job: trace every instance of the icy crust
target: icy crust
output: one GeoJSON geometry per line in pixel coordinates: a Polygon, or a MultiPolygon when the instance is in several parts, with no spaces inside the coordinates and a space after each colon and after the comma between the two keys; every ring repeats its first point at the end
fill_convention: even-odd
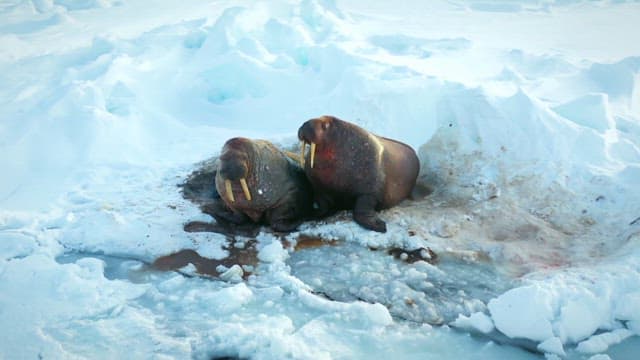
{"type": "MultiPolygon", "coordinates": [[[[607,82],[600,70],[606,68],[626,79],[634,79],[638,71],[636,57],[610,65],[596,64],[580,76],[589,77],[604,94],[590,94],[551,109],[533,99],[521,90],[509,98],[492,100],[477,98],[470,104],[460,104],[452,109],[448,126],[443,123],[429,142],[421,148],[423,170],[428,180],[445,185],[446,195],[464,202],[465,196],[480,201],[495,196],[500,210],[514,206],[516,210],[491,220],[491,231],[486,238],[492,240],[527,241],[517,246],[518,255],[510,252],[508,243],[497,246],[509,267],[522,257],[534,272],[523,279],[524,283],[490,301],[488,307],[495,328],[510,337],[539,341],[538,350],[565,356],[563,345],[575,345],[578,352],[593,353],[606,351],[609,345],[617,343],[635,333],[636,316],[617,310],[629,306],[629,298],[635,298],[640,275],[638,265],[638,225],[635,220],[639,193],[634,189],[639,178],[627,177],[625,173],[634,169],[638,159],[638,140],[623,128],[625,123],[612,114],[612,106],[628,105],[635,94],[634,85],[607,82]],[[630,145],[633,160],[618,149],[630,145]],[[558,266],[567,269],[559,271],[538,271],[558,266]],[[539,262],[531,255],[537,252],[544,257],[539,262]],[[503,235],[499,228],[506,225],[511,228],[503,235]],[[519,122],[495,121],[503,117],[519,122]],[[538,251],[527,246],[543,246],[538,251]]],[[[455,322],[460,326],[482,331],[491,328],[482,316],[475,320],[464,317],[455,322]]],[[[482,207],[475,220],[486,220],[495,204],[482,207]]],[[[486,242],[477,238],[475,247],[486,242]]]]}
{"type": "Polygon", "coordinates": [[[577,351],[588,353],[605,352],[610,345],[615,344],[634,334],[639,335],[637,326],[640,313],[636,283],[640,277],[640,265],[637,254],[637,248],[640,238],[636,232],[631,236],[630,241],[617,255],[621,256],[613,263],[609,260],[588,268],[576,267],[545,275],[535,274],[529,275],[523,286],[510,290],[489,302],[488,308],[497,329],[514,338],[526,338],[542,342],[557,338],[562,344],[577,344],[577,351]],[[513,322],[513,312],[519,313],[520,322],[513,322]]]}
{"type": "Polygon", "coordinates": [[[454,257],[441,256],[437,267],[422,260],[412,264],[397,260],[384,249],[373,251],[365,247],[348,244],[336,244],[321,248],[300,250],[292,253],[288,262],[291,269],[291,274],[305,283],[317,294],[335,301],[362,301],[384,305],[394,317],[414,322],[440,325],[452,321],[460,314],[470,314],[486,310],[486,302],[509,287],[509,280],[495,273],[494,269],[484,264],[463,261],[454,257]]]}

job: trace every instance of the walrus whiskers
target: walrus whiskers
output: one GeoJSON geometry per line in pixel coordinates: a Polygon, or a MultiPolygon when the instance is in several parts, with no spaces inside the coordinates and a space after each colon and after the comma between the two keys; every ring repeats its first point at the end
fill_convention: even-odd
{"type": "Polygon", "coordinates": [[[251,201],[252,199],[251,194],[250,192],[245,178],[241,178],[240,181],[245,197],[248,201],[251,201]]]}
{"type": "Polygon", "coordinates": [[[230,180],[226,179],[225,182],[225,186],[226,194],[228,198],[231,202],[235,202],[235,200],[232,189],[232,185],[230,180]]]}

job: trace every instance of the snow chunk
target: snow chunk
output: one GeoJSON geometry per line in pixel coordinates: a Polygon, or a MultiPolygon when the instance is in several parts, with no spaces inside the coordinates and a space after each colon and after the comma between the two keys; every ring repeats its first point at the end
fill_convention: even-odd
{"type": "Polygon", "coordinates": [[[354,316],[362,321],[364,326],[387,326],[392,324],[393,320],[387,308],[378,303],[371,304],[362,302],[345,303],[336,301],[331,301],[312,294],[304,290],[298,292],[301,301],[306,305],[316,309],[334,313],[337,312],[341,313],[348,317],[353,318],[354,316]]]}
{"type": "Polygon", "coordinates": [[[530,285],[510,290],[497,298],[493,299],[489,302],[488,307],[494,322],[496,328],[511,338],[528,338],[537,341],[543,341],[554,336],[550,320],[553,319],[553,308],[551,302],[551,295],[548,290],[536,285],[530,285]]]}
{"type": "Polygon", "coordinates": [[[566,356],[563,346],[562,341],[557,337],[553,337],[544,341],[537,346],[538,350],[548,353],[554,354],[562,356],[566,356]]]}
{"type": "Polygon", "coordinates": [[[261,261],[269,263],[277,262],[281,262],[285,260],[288,256],[287,251],[283,247],[279,240],[274,240],[274,241],[262,248],[258,253],[258,257],[261,261]]]}
{"type": "Polygon", "coordinates": [[[237,264],[235,264],[230,268],[223,272],[219,277],[223,280],[229,282],[237,283],[242,282],[244,273],[242,267],[237,264]]]}
{"type": "Polygon", "coordinates": [[[608,355],[604,354],[597,354],[592,356],[587,360],[611,360],[611,359],[608,355]]]}
{"type": "Polygon", "coordinates": [[[595,335],[588,339],[579,343],[576,349],[582,353],[589,353],[587,354],[600,353],[606,351],[609,347],[609,346],[617,344],[621,342],[634,334],[633,332],[627,329],[623,328],[624,329],[618,329],[611,332],[595,335]]]}
{"type": "Polygon", "coordinates": [[[632,321],[628,321],[626,324],[627,328],[632,331],[637,335],[640,335],[640,321],[636,321],[634,320],[632,321]]]}
{"type": "Polygon", "coordinates": [[[454,326],[462,329],[471,330],[476,330],[484,334],[487,334],[491,332],[495,329],[493,322],[490,317],[485,314],[480,312],[472,313],[469,317],[460,314],[456,320],[450,324],[454,326]]]}
{"type": "Polygon", "coordinates": [[[192,276],[196,276],[199,274],[195,265],[191,263],[189,263],[178,270],[183,273],[192,276]]]}
{"type": "Polygon", "coordinates": [[[254,295],[251,289],[244,283],[239,283],[239,284],[223,289],[217,292],[214,297],[211,298],[211,305],[218,313],[231,313],[238,310],[251,301],[254,295]]]}
{"type": "Polygon", "coordinates": [[[382,305],[378,303],[372,304],[366,304],[369,306],[361,306],[366,303],[356,303],[360,305],[362,313],[364,314],[369,321],[371,325],[383,326],[387,326],[393,324],[393,320],[387,308],[382,305]]]}
{"type": "Polygon", "coordinates": [[[560,310],[560,317],[557,325],[556,332],[565,343],[570,342],[574,343],[586,338],[592,334],[603,324],[607,324],[611,313],[609,297],[604,294],[597,295],[590,291],[582,290],[574,294],[570,294],[571,298],[565,301],[560,310]]]}

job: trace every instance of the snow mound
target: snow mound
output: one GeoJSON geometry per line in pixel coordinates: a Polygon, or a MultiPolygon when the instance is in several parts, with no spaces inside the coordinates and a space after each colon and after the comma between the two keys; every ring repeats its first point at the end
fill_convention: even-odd
{"type": "Polygon", "coordinates": [[[637,29],[637,2],[544,1],[515,4],[507,1],[410,2],[405,3],[310,0],[272,3],[157,0],[142,2],[122,0],[17,0],[0,3],[0,169],[0,321],[0,357],[40,357],[299,358],[430,357],[535,358],[522,347],[554,357],[607,358],[637,353],[640,327],[640,191],[640,47],[624,40],[637,29]],[[380,214],[390,228],[387,234],[371,234],[353,223],[348,213],[304,225],[287,239],[263,231],[254,239],[183,231],[185,221],[212,221],[182,197],[178,187],[199,162],[216,154],[226,139],[235,136],[266,138],[287,148],[295,143],[297,127],[306,119],[329,113],[415,147],[421,159],[420,187],[429,191],[380,214]],[[199,277],[193,262],[174,272],[157,272],[150,266],[156,258],[186,249],[215,260],[229,256],[229,247],[254,241],[260,260],[246,280],[244,263],[218,269],[225,281],[199,277]],[[319,236],[326,246],[293,251],[296,236],[319,236]],[[409,253],[427,253],[411,263],[409,253]]]}

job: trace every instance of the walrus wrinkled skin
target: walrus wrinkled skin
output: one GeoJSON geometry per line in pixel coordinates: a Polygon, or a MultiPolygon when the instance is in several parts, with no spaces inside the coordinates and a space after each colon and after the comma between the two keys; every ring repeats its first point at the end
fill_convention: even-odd
{"type": "Polygon", "coordinates": [[[216,189],[222,199],[211,213],[218,222],[228,222],[239,225],[249,222],[269,224],[273,230],[283,232],[293,231],[306,218],[311,214],[313,202],[312,189],[301,167],[283,152],[267,141],[237,137],[229,140],[224,145],[219,158],[215,180],[216,189]]]}
{"type": "Polygon", "coordinates": [[[301,141],[301,158],[305,172],[313,187],[318,216],[322,216],[334,209],[353,209],[353,219],[364,228],[380,232],[386,232],[386,223],[377,216],[376,211],[394,206],[410,195],[417,179],[419,168],[419,161],[415,152],[410,146],[394,140],[375,135],[358,126],[331,116],[324,116],[306,121],[299,129],[298,136],[301,141]],[[310,144],[310,151],[305,155],[307,144],[310,144]]]}

